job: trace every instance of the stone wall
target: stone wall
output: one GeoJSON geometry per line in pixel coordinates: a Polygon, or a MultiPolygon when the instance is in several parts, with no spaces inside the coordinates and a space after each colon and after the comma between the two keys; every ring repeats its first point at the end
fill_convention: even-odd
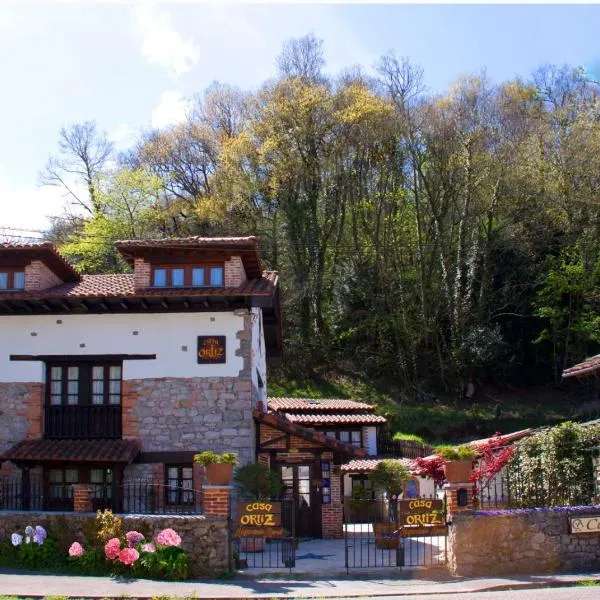
{"type": "Polygon", "coordinates": [[[34,439],[40,437],[42,428],[43,384],[39,383],[8,383],[0,382],[0,454],[18,442],[25,439],[34,439]]]}
{"type": "MultiPolygon", "coordinates": [[[[214,577],[230,570],[230,544],[227,520],[194,515],[123,515],[125,531],[136,530],[151,536],[168,527],[175,529],[182,539],[181,547],[187,552],[191,577],[214,577]]],[[[68,513],[2,512],[0,520],[0,541],[9,540],[11,534],[16,531],[22,533],[27,525],[41,525],[52,535],[57,535],[58,530],[72,532],[73,541],[79,541],[86,548],[87,542],[82,532],[82,528],[85,522],[94,519],[95,515],[88,513],[78,514],[68,513]]]]}
{"type": "Polygon", "coordinates": [[[448,564],[454,574],[464,576],[552,573],[597,569],[600,563],[600,534],[570,534],[569,516],[583,516],[600,515],[600,506],[592,507],[580,507],[487,511],[469,511],[453,514],[448,537],[448,564]]]}

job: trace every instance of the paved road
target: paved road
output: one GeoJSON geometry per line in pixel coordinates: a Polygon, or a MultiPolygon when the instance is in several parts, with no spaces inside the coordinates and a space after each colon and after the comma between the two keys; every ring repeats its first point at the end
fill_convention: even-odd
{"type": "MultiPolygon", "coordinates": [[[[444,599],[453,600],[592,600],[596,600],[600,599],[600,586],[575,586],[573,587],[567,587],[546,589],[512,590],[491,592],[457,593],[450,594],[389,596],[385,600],[434,600],[440,600],[444,599]]],[[[355,598],[347,600],[357,600],[355,598]]]]}

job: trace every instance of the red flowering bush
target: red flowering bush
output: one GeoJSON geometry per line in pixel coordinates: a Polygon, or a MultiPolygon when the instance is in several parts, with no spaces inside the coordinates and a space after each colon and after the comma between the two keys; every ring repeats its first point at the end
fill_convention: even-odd
{"type": "Polygon", "coordinates": [[[127,566],[133,565],[137,561],[139,557],[138,551],[134,548],[126,548],[121,550],[118,556],[118,560],[123,564],[127,566]]]}
{"type": "Polygon", "coordinates": [[[105,555],[107,558],[112,560],[118,558],[121,548],[121,541],[117,538],[112,538],[104,545],[105,555]]]}
{"type": "Polygon", "coordinates": [[[485,442],[477,445],[477,449],[480,453],[479,464],[471,473],[470,480],[471,481],[482,486],[492,480],[494,476],[504,468],[515,453],[516,449],[513,445],[506,445],[500,433],[497,432],[485,442]]]}

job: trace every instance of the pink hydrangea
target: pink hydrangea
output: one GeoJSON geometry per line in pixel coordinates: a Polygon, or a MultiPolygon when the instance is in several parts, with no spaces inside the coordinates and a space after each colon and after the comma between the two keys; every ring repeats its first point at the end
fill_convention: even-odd
{"type": "Polygon", "coordinates": [[[79,557],[83,555],[84,554],[84,550],[81,544],[77,542],[73,542],[70,547],[68,552],[70,557],[79,557]]]}
{"type": "Polygon", "coordinates": [[[159,545],[166,546],[179,546],[181,543],[181,538],[172,528],[167,528],[160,532],[156,537],[156,541],[159,545]]]}
{"type": "Polygon", "coordinates": [[[154,544],[152,543],[147,543],[143,545],[142,544],[141,550],[144,552],[152,553],[156,551],[156,548],[154,544]]]}
{"type": "Polygon", "coordinates": [[[131,565],[137,561],[139,557],[139,554],[137,550],[133,548],[126,548],[121,550],[119,554],[118,558],[121,563],[125,565],[131,565]]]}
{"type": "Polygon", "coordinates": [[[126,537],[128,545],[131,548],[135,547],[138,543],[142,542],[145,538],[145,536],[139,532],[135,531],[130,531],[126,533],[126,537]]]}
{"type": "Polygon", "coordinates": [[[114,559],[118,557],[121,549],[121,541],[117,538],[112,538],[106,543],[104,548],[106,557],[110,559],[114,559]]]}

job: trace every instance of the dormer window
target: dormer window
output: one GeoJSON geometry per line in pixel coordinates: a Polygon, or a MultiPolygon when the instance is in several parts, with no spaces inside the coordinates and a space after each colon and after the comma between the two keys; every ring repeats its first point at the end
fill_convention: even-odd
{"type": "Polygon", "coordinates": [[[152,277],[152,287],[159,288],[208,287],[223,287],[224,283],[224,267],[221,265],[205,265],[199,266],[195,265],[191,266],[157,266],[153,268],[152,277]]]}
{"type": "Polygon", "coordinates": [[[20,270],[2,270],[0,273],[0,290],[23,290],[25,287],[25,272],[20,270]]]}

